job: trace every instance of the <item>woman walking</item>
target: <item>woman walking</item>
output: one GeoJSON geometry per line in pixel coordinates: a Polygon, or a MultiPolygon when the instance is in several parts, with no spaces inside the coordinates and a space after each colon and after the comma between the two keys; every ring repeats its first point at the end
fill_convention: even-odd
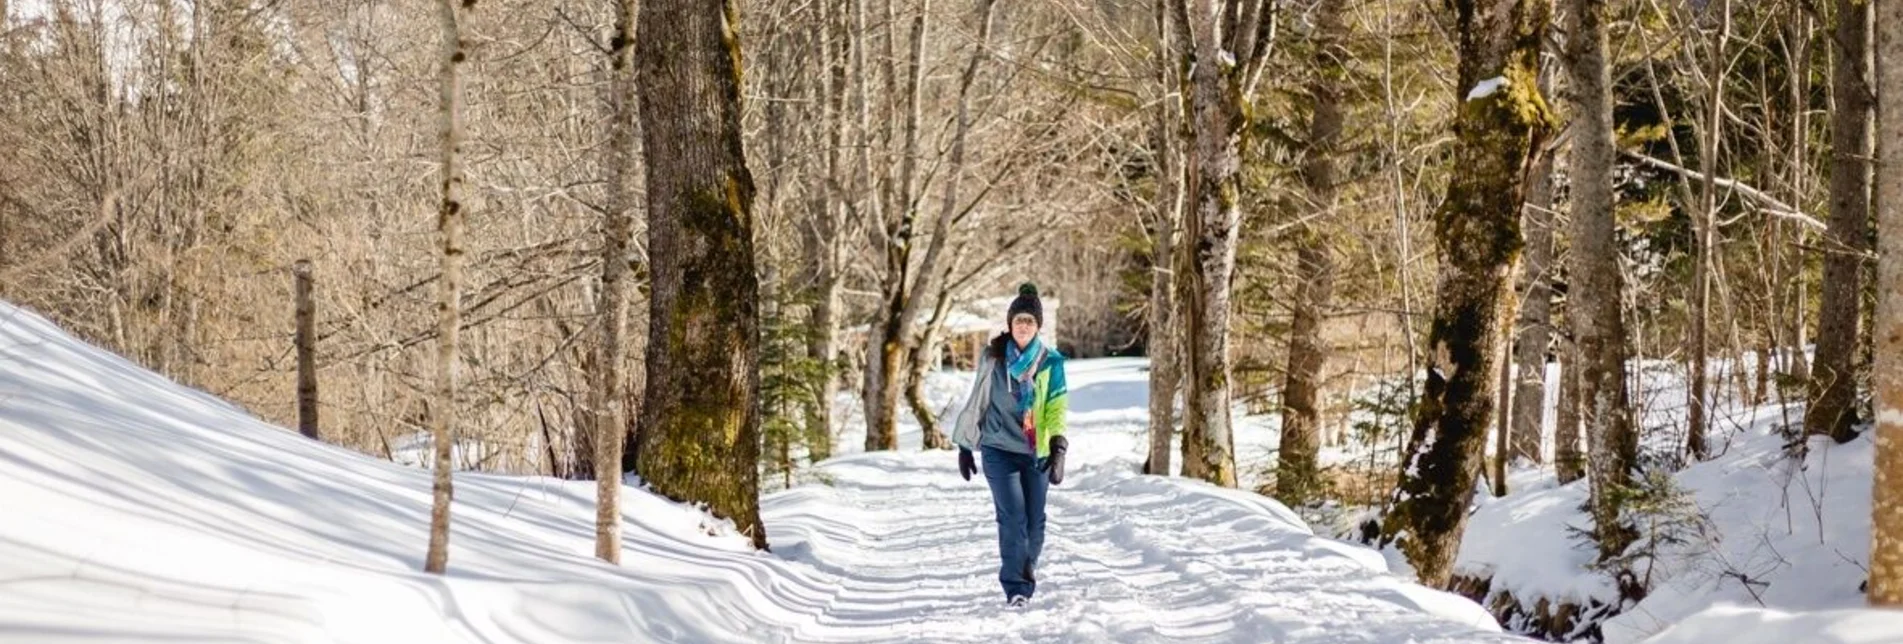
{"type": "Polygon", "coordinates": [[[954,428],[953,440],[959,447],[960,476],[969,481],[981,458],[983,472],[991,491],[997,521],[1000,559],[999,578],[1009,606],[1022,607],[1035,594],[1035,571],[1044,540],[1047,486],[1061,483],[1068,442],[1064,435],[1068,404],[1063,355],[1037,337],[1043,323],[1042,304],[1034,284],[1025,283],[1007,310],[1009,331],[996,337],[985,351],[973,387],[954,428]]]}

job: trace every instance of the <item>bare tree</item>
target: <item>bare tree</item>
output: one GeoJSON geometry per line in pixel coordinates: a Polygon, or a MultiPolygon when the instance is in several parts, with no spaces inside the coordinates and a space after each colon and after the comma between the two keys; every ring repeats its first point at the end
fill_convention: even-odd
{"type": "Polygon", "coordinates": [[[1253,98],[1256,81],[1274,39],[1275,15],[1272,4],[1263,0],[1229,0],[1197,4],[1179,0],[1173,8],[1177,31],[1192,62],[1187,80],[1193,148],[1189,172],[1192,210],[1186,215],[1177,288],[1184,312],[1186,380],[1183,474],[1224,486],[1237,484],[1230,417],[1231,377],[1229,330],[1232,282],[1240,233],[1241,145],[1247,119],[1244,108],[1253,98]]]}
{"type": "Polygon", "coordinates": [[[1552,314],[1555,241],[1554,230],[1558,221],[1554,211],[1553,185],[1556,152],[1548,149],[1528,176],[1527,201],[1521,215],[1527,239],[1519,285],[1521,298],[1514,330],[1517,336],[1512,347],[1516,371],[1503,448],[1496,451],[1505,463],[1519,458],[1534,463],[1541,463],[1547,358],[1552,342],[1552,314]]]}
{"type": "Polygon", "coordinates": [[[461,302],[465,180],[461,150],[463,139],[462,104],[463,82],[461,68],[467,57],[461,22],[463,13],[474,9],[475,0],[441,0],[438,7],[440,23],[440,111],[439,115],[441,196],[437,223],[440,234],[439,322],[436,363],[437,390],[434,407],[431,411],[434,479],[430,537],[425,569],[438,575],[446,571],[452,491],[451,463],[456,415],[458,344],[461,321],[461,302]]]}
{"type": "Polygon", "coordinates": [[[1343,45],[1347,29],[1343,16],[1347,3],[1341,0],[1319,0],[1314,21],[1315,51],[1308,91],[1312,104],[1306,155],[1300,172],[1307,199],[1297,250],[1297,292],[1288,344],[1288,365],[1283,393],[1283,419],[1276,477],[1276,497],[1290,505],[1304,503],[1321,491],[1319,464],[1321,420],[1319,401],[1327,349],[1321,338],[1322,323],[1332,295],[1334,265],[1325,233],[1308,211],[1325,216],[1338,208],[1339,182],[1336,159],[1344,126],[1343,71],[1350,55],[1343,45]]]}
{"type": "Polygon", "coordinates": [[[312,296],[313,287],[310,261],[301,258],[292,267],[295,295],[296,338],[295,343],[298,365],[298,392],[299,430],[303,435],[312,439],[319,439],[318,385],[316,376],[315,351],[315,308],[312,296]]]}
{"type": "Polygon", "coordinates": [[[1875,155],[1872,127],[1874,100],[1869,79],[1872,60],[1871,3],[1864,0],[1840,0],[1836,3],[1831,90],[1834,104],[1831,113],[1830,223],[1826,236],[1815,361],[1811,370],[1810,399],[1804,418],[1806,435],[1828,435],[1840,443],[1853,439],[1856,415],[1852,408],[1855,382],[1854,361],[1859,345],[1863,263],[1869,224],[1871,158],[1875,155]]]}
{"type": "Polygon", "coordinates": [[[673,499],[705,504],[716,515],[730,520],[761,549],[768,544],[758,509],[759,395],[759,289],[753,254],[753,180],[747,168],[740,131],[741,104],[736,0],[651,0],[640,6],[638,33],[668,35],[638,39],[636,57],[641,89],[640,119],[646,163],[652,288],[646,390],[638,433],[638,471],[656,492],[673,499]]]}
{"type": "Polygon", "coordinates": [[[1587,439],[1592,514],[1602,562],[1622,554],[1636,535],[1621,517],[1621,505],[1636,466],[1638,437],[1628,407],[1625,375],[1628,350],[1622,307],[1623,284],[1615,235],[1616,227],[1612,173],[1615,160],[1612,87],[1608,62],[1604,3],[1591,0],[1565,0],[1564,9],[1570,30],[1566,60],[1572,82],[1573,142],[1569,173],[1572,184],[1572,249],[1568,274],[1573,284],[1570,317],[1578,352],[1580,415],[1587,439]]]}
{"type": "Polygon", "coordinates": [[[614,0],[614,31],[610,44],[610,106],[604,177],[608,195],[602,228],[601,284],[597,309],[600,336],[592,392],[595,445],[592,456],[597,484],[596,557],[618,564],[620,551],[620,491],[627,423],[625,384],[622,369],[625,358],[624,335],[628,314],[625,279],[628,273],[627,247],[631,236],[632,192],[628,182],[633,170],[635,71],[633,67],[635,0],[614,0]]]}
{"type": "Polygon", "coordinates": [[[1493,410],[1493,391],[1500,363],[1499,341],[1509,274],[1522,244],[1518,217],[1524,201],[1524,178],[1550,128],[1550,113],[1539,91],[1540,49],[1552,8],[1546,0],[1456,0],[1459,58],[1456,97],[1460,102],[1451,155],[1456,172],[1451,175],[1447,197],[1435,214],[1441,273],[1429,342],[1428,381],[1417,409],[1394,503],[1383,526],[1384,540],[1397,543],[1418,571],[1423,584],[1446,587],[1463,530],[1493,410]]]}
{"type": "MultiPolygon", "coordinates": [[[[952,139],[944,171],[945,193],[924,254],[914,260],[925,186],[919,184],[921,97],[925,59],[924,43],[930,26],[929,0],[923,0],[912,23],[910,55],[901,103],[903,148],[900,158],[894,200],[876,211],[886,216],[878,235],[886,260],[881,273],[882,302],[869,339],[865,396],[867,425],[866,450],[897,449],[897,409],[905,374],[905,359],[924,336],[917,333],[917,318],[938,296],[939,260],[964,204],[959,190],[967,155],[967,140],[971,125],[971,91],[982,61],[986,59],[996,0],[981,0],[976,8],[978,40],[959,77],[952,139]]],[[[949,441],[938,441],[933,447],[949,447],[949,441]]]]}
{"type": "Polygon", "coordinates": [[[1152,137],[1158,188],[1153,211],[1150,288],[1148,303],[1149,409],[1149,447],[1145,473],[1168,476],[1171,472],[1171,444],[1175,429],[1175,407],[1182,379],[1181,334],[1175,322],[1179,304],[1175,284],[1174,260],[1186,186],[1182,138],[1185,95],[1179,66],[1184,62],[1183,44],[1172,27],[1171,8],[1176,0],[1155,0],[1156,47],[1154,57],[1157,81],[1163,95],[1156,110],[1152,137]]]}
{"type": "Polygon", "coordinates": [[[1877,300],[1875,364],[1876,452],[1874,468],[1871,561],[1868,597],[1872,606],[1903,606],[1903,2],[1876,3],[1880,65],[1876,66],[1881,118],[1879,129],[1881,159],[1877,166],[1878,238],[1882,247],[1877,272],[1877,300]]]}

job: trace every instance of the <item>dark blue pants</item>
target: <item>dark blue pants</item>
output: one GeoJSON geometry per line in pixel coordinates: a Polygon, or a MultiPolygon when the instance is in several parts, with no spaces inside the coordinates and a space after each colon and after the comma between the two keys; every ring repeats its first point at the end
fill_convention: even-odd
{"type": "Polygon", "coordinates": [[[998,525],[999,550],[1001,558],[999,578],[1007,597],[1017,595],[1031,597],[1035,589],[1033,574],[1044,542],[1046,518],[1045,510],[1049,479],[1037,467],[1037,459],[1031,455],[1000,450],[992,447],[981,447],[983,471],[992,493],[998,525]]]}

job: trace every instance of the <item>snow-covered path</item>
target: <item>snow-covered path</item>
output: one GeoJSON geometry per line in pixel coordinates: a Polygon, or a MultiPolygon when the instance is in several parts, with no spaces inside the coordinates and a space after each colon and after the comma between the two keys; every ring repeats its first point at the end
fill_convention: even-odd
{"type": "Polygon", "coordinates": [[[1209,641],[1311,643],[1487,642],[1524,640],[1499,634],[1491,618],[1471,602],[1391,577],[1382,556],[1371,550],[1316,536],[1288,509],[1258,495],[1191,482],[1132,474],[1145,419],[1147,388],[1141,360],[1073,362],[1072,472],[1063,484],[1050,489],[1046,548],[1041,561],[1038,596],[1028,611],[1005,611],[998,582],[995,523],[986,486],[979,475],[968,482],[958,477],[952,452],[861,454],[834,460],[822,470],[830,485],[810,485],[769,497],[763,510],[776,553],[836,575],[842,581],[823,621],[860,626],[868,638],[884,630],[933,641],[1209,641]]]}
{"type": "Polygon", "coordinates": [[[624,497],[622,566],[593,559],[594,484],[537,477],[457,474],[449,574],[420,573],[430,507],[429,473],[304,439],[67,336],[37,316],[0,303],[0,642],[881,642],[918,641],[1404,643],[1509,641],[1474,603],[1391,577],[1377,552],[1313,536],[1288,510],[1250,493],[1132,473],[1142,425],[1143,377],[1140,361],[1074,362],[1072,477],[1053,491],[1038,599],[1027,610],[1005,611],[995,579],[995,529],[984,483],[959,479],[951,452],[851,454],[827,462],[813,482],[762,499],[772,553],[753,552],[745,539],[695,510],[630,487],[624,497]]]}
{"type": "Polygon", "coordinates": [[[1038,596],[1027,611],[1004,610],[998,585],[995,530],[987,493],[980,481],[964,482],[948,466],[949,454],[858,455],[827,467],[833,486],[800,488],[771,498],[765,512],[778,554],[836,574],[841,583],[822,620],[860,628],[869,639],[897,635],[937,641],[1194,641],[1316,643],[1484,642],[1520,640],[1493,632],[1492,620],[1473,603],[1389,577],[1379,553],[1310,535],[1288,511],[1248,494],[1089,467],[1053,490],[1038,596]]]}

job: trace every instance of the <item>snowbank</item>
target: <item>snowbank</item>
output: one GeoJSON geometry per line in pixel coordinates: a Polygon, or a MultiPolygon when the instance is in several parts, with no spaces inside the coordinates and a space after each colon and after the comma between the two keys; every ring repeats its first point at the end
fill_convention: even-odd
{"type": "Polygon", "coordinates": [[[1071,478],[1051,494],[1050,527],[1035,604],[1023,613],[1000,612],[992,512],[983,482],[960,480],[948,452],[850,454],[825,463],[815,483],[763,498],[763,513],[774,554],[756,552],[724,522],[632,487],[624,489],[622,566],[593,559],[594,484],[542,478],[457,474],[448,575],[421,574],[430,502],[430,473],[310,441],[66,336],[38,316],[0,304],[0,641],[489,642],[1078,641],[1470,644],[1513,641],[1473,602],[1398,579],[1374,551],[1313,535],[1289,509],[1251,493],[1134,474],[1127,462],[1124,425],[1142,423],[1138,365],[1073,363],[1074,418],[1071,478]]]}
{"type": "Polygon", "coordinates": [[[1715,642],[1730,644],[1892,644],[1903,641],[1903,612],[1868,610],[1834,610],[1795,614],[1774,610],[1725,605],[1707,610],[1691,617],[1649,640],[1646,644],[1704,644],[1715,642]]]}
{"type": "MultiPolygon", "coordinates": [[[[1839,446],[1823,438],[1811,441],[1807,458],[1800,463],[1785,455],[1784,439],[1776,429],[1784,416],[1776,407],[1734,415],[1741,427],[1721,454],[1676,473],[1674,479],[1704,519],[1676,531],[1686,542],[1663,547],[1661,556],[1637,572],[1650,576],[1652,590],[1644,600],[1601,625],[1607,643],[1638,642],[1684,621],[1670,641],[1740,641],[1733,639],[1698,639],[1727,613],[1714,607],[1731,604],[1771,607],[1781,611],[1824,611],[1859,608],[1865,602],[1859,588],[1868,557],[1873,447],[1867,436],[1839,446]]],[[[1493,580],[1492,591],[1506,591],[1523,600],[1540,598],[1584,604],[1590,600],[1611,602],[1618,594],[1604,575],[1587,570],[1597,554],[1573,530],[1592,526],[1582,509],[1588,491],[1586,480],[1555,487],[1548,472],[1535,490],[1518,491],[1502,499],[1484,499],[1469,524],[1457,562],[1456,574],[1493,580]]],[[[1778,617],[1776,612],[1754,612],[1753,620],[1812,625],[1835,617],[1778,617]]],[[[1852,610],[1846,617],[1859,624],[1874,618],[1852,610]]],[[[1775,642],[1874,641],[1859,639],[1829,640],[1801,638],[1775,642]]]]}

